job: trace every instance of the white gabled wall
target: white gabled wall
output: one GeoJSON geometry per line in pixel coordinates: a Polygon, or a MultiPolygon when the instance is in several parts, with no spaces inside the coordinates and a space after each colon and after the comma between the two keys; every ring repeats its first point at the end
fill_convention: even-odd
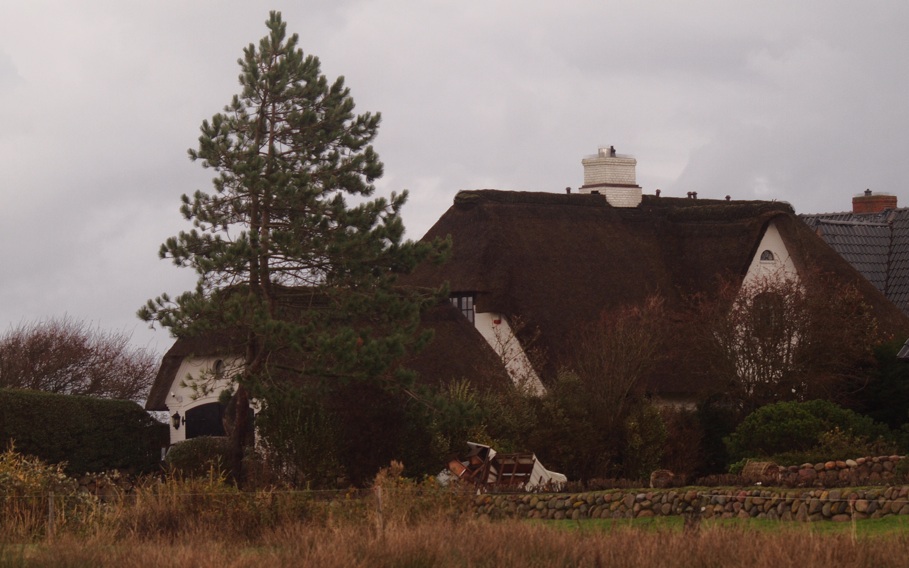
{"type": "MultiPolygon", "coordinates": [[[[770,222],[751,262],[739,292],[739,299],[744,299],[765,288],[768,283],[777,282],[789,282],[799,286],[799,274],[774,222],[770,222]],[[773,259],[761,259],[767,250],[772,253],[773,259]]],[[[779,380],[779,375],[774,372],[767,373],[765,364],[757,364],[747,359],[739,359],[736,366],[745,387],[749,392],[760,382],[766,382],[770,380],[779,380]]],[[[778,345],[778,351],[773,358],[786,362],[783,366],[791,364],[791,354],[800,338],[795,334],[778,345]]],[[[740,335],[740,342],[749,340],[747,332],[743,331],[740,335]]]]}
{"type": "Polygon", "coordinates": [[[184,358],[177,372],[175,379],[167,396],[166,405],[168,409],[168,423],[170,427],[170,443],[174,444],[186,440],[186,426],[182,421],[188,410],[201,405],[218,401],[221,392],[231,387],[231,364],[235,365],[236,361],[213,357],[209,358],[184,358]],[[219,359],[224,362],[223,378],[218,379],[214,378],[214,366],[219,359]],[[181,423],[179,428],[174,428],[171,418],[178,411],[181,417],[181,423]],[[197,384],[200,388],[194,389],[192,384],[197,384]]]}
{"type": "Polygon", "coordinates": [[[794,264],[775,223],[771,221],[768,226],[754,256],[751,261],[748,271],[743,281],[743,288],[747,288],[749,284],[768,277],[781,277],[798,279],[798,273],[794,264]],[[763,251],[770,251],[775,258],[771,261],[761,260],[763,251]]]}
{"type": "Polygon", "coordinates": [[[474,323],[477,329],[492,348],[501,358],[508,373],[515,385],[526,389],[532,394],[541,395],[545,393],[545,389],[539,377],[535,371],[522,346],[503,315],[491,312],[475,312],[474,323]]]}

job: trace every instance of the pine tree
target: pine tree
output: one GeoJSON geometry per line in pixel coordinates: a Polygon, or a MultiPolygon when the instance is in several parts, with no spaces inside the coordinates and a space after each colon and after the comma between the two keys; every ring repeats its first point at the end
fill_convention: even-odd
{"type": "Polygon", "coordinates": [[[198,272],[197,288],[172,299],[165,294],[147,303],[138,313],[143,320],[169,328],[176,337],[218,336],[242,357],[235,395],[234,470],[239,476],[244,436],[250,420],[248,404],[251,395],[263,401],[292,386],[326,382],[372,381],[390,389],[407,389],[406,379],[393,372],[402,357],[427,339],[417,332],[420,308],[433,296],[395,288],[396,275],[409,272],[421,261],[444,254],[445,244],[404,241],[400,214],[408,193],[369,199],[384,168],[371,144],[377,133],[380,114],[354,114],[354,102],[341,76],[331,84],[321,72],[319,59],[301,52],[296,33],[288,37],[280,13],[272,12],[266,24],[269,32],[257,46],[250,44],[239,61],[241,91],[223,111],[202,123],[198,148],[189,150],[190,158],[217,172],[211,193],[196,191],[192,197],[183,195],[181,212],[194,228],[165,241],[159,255],[198,272]],[[357,199],[358,205],[348,205],[347,198],[357,199]]]}

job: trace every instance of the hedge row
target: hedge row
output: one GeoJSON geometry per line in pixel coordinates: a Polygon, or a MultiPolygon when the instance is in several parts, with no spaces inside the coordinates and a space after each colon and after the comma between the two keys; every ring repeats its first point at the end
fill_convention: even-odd
{"type": "Polygon", "coordinates": [[[11,389],[0,389],[0,442],[7,448],[11,442],[19,453],[36,456],[49,463],[65,463],[66,473],[77,474],[118,469],[139,473],[153,470],[159,466],[161,448],[168,445],[168,426],[155,420],[135,402],[11,389]]]}

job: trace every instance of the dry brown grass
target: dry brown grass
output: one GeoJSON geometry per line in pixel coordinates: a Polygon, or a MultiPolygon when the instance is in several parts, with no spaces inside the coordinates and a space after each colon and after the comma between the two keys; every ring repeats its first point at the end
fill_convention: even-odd
{"type": "Polygon", "coordinates": [[[318,566],[322,567],[429,566],[450,567],[481,566],[614,566],[637,567],[668,566],[688,567],[741,566],[765,567],[866,566],[872,567],[905,566],[909,549],[909,538],[902,536],[854,540],[847,533],[824,535],[794,529],[771,533],[709,526],[696,535],[675,531],[643,531],[629,527],[608,531],[564,531],[551,526],[515,521],[489,523],[467,520],[455,523],[448,521],[425,521],[417,525],[389,528],[382,533],[363,524],[328,527],[301,523],[287,524],[267,531],[252,543],[217,536],[196,534],[176,539],[147,539],[136,537],[113,541],[102,535],[84,539],[66,536],[51,544],[20,547],[0,544],[0,565],[39,566],[196,566],[240,567],[270,565],[318,566]]]}
{"type": "Polygon", "coordinates": [[[40,505],[26,517],[0,516],[0,566],[172,566],[176,567],[315,566],[325,567],[426,566],[625,566],[630,567],[673,566],[686,567],[745,566],[763,567],[904,566],[909,555],[909,537],[900,532],[856,538],[851,531],[822,534],[795,523],[780,523],[778,529],[758,530],[747,524],[731,527],[704,523],[696,533],[658,526],[645,529],[623,520],[610,525],[586,524],[583,530],[565,530],[574,525],[517,521],[492,522],[475,519],[470,510],[471,495],[401,478],[399,471],[392,467],[376,479],[384,497],[382,515],[377,514],[377,494],[337,494],[329,502],[312,493],[272,491],[240,492],[215,477],[199,480],[172,479],[143,486],[133,495],[89,507],[61,509],[67,515],[51,539],[40,527],[40,505]]]}

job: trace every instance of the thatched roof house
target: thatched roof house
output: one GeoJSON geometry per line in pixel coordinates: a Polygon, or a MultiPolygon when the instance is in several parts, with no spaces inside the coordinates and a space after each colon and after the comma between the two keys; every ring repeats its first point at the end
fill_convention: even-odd
{"type": "MultiPolygon", "coordinates": [[[[480,389],[498,389],[510,384],[510,380],[502,367],[496,354],[467,320],[453,307],[446,304],[424,313],[422,317],[422,329],[433,329],[434,335],[429,344],[418,354],[406,362],[407,368],[416,371],[421,381],[430,384],[443,384],[456,380],[471,378],[480,389]],[[462,353],[471,353],[472,357],[461,357],[462,353]]],[[[243,342],[233,341],[225,335],[213,335],[202,338],[178,339],[164,356],[146,403],[146,410],[167,411],[174,412],[177,407],[189,402],[180,393],[180,383],[188,373],[198,374],[201,369],[214,362],[242,353],[243,342]]]]}
{"type": "MultiPolygon", "coordinates": [[[[645,195],[635,181],[635,158],[617,154],[611,146],[584,160],[584,184],[578,193],[557,194],[482,190],[458,192],[453,204],[423,238],[452,237],[453,249],[447,264],[422,266],[401,281],[401,285],[435,287],[448,282],[452,302],[423,315],[423,327],[435,330],[433,342],[406,365],[418,372],[422,380],[438,384],[465,377],[481,388],[499,388],[513,381],[526,381],[531,388],[542,388],[572,355],[578,333],[605,311],[640,304],[651,295],[661,295],[670,311],[684,305],[691,296],[713,297],[722,279],[738,283],[769,270],[791,273],[825,272],[857,287],[884,329],[900,334],[909,331],[909,319],[794,215],[789,204],[760,201],[703,200],[693,193],[686,199],[645,195]],[[540,360],[526,357],[531,343],[545,356],[540,360]]],[[[166,355],[146,405],[149,410],[168,410],[172,417],[171,441],[176,442],[205,430],[197,424],[218,422],[216,415],[203,415],[203,409],[216,409],[215,397],[193,398],[182,384],[185,376],[217,368],[220,360],[238,352],[224,337],[178,341],[166,355]]],[[[675,346],[675,358],[646,385],[651,391],[667,399],[688,399],[703,388],[691,374],[681,375],[674,363],[697,356],[675,346]]]]}
{"type": "MultiPolygon", "coordinates": [[[[408,284],[431,286],[448,281],[454,303],[469,298],[478,327],[521,321],[521,328],[513,331],[524,344],[536,333],[536,344],[545,354],[545,365],[538,371],[544,383],[570,356],[578,331],[606,310],[642,303],[649,295],[660,294],[671,309],[697,293],[710,298],[722,277],[743,282],[749,273],[769,265],[787,266],[799,273],[810,270],[833,274],[858,287],[885,330],[906,330],[908,321],[894,306],[795,216],[789,204],[773,202],[688,199],[642,195],[635,207],[612,206],[604,195],[535,193],[482,190],[458,192],[453,204],[426,234],[426,240],[450,235],[454,245],[450,261],[440,266],[422,266],[408,280],[408,284]]],[[[670,398],[689,396],[699,388],[665,373],[649,386],[670,398]]]]}

